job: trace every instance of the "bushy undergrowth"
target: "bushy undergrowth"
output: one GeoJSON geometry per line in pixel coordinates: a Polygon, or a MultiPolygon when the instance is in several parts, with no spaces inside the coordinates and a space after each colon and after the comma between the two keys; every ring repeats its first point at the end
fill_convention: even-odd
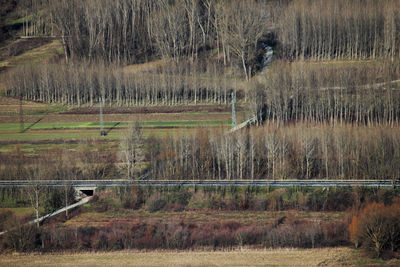
{"type": "Polygon", "coordinates": [[[140,187],[134,186],[130,188],[117,188],[111,191],[109,190],[97,201],[91,205],[98,211],[103,211],[121,209],[143,209],[150,212],[165,211],[199,210],[199,209],[243,211],[247,210],[252,211],[281,211],[290,210],[313,211],[344,211],[352,209],[358,209],[364,206],[368,203],[375,202],[390,205],[396,197],[400,197],[400,190],[392,188],[385,189],[356,187],[352,188],[347,187],[327,188],[298,188],[294,187],[273,189],[275,188],[245,187],[198,187],[192,188],[174,187],[166,188],[140,187]]]}
{"type": "MultiPolygon", "coordinates": [[[[40,208],[42,209],[44,213],[49,213],[54,211],[67,205],[71,204],[75,202],[75,196],[76,192],[72,186],[67,186],[60,188],[41,188],[37,191],[40,202],[42,204],[40,208]]],[[[30,200],[30,194],[34,193],[32,188],[26,187],[28,188],[2,188],[0,191],[0,207],[10,208],[27,207],[31,206],[32,204],[30,200]]]]}
{"type": "MultiPolygon", "coordinates": [[[[203,247],[217,249],[237,246],[278,247],[293,247],[310,248],[327,246],[344,245],[350,242],[347,229],[350,221],[347,216],[342,220],[330,222],[276,214],[277,218],[264,224],[246,224],[236,219],[226,220],[214,219],[208,223],[194,222],[182,220],[163,221],[161,218],[147,222],[114,221],[102,226],[65,226],[48,222],[41,227],[25,229],[24,226],[17,226],[1,238],[0,245],[3,250],[29,251],[88,250],[149,249],[189,249],[203,247]]],[[[203,210],[246,211],[252,212],[293,210],[316,211],[350,211],[359,210],[371,203],[379,202],[381,206],[394,204],[399,194],[399,189],[353,188],[282,188],[278,189],[251,187],[244,188],[234,187],[202,187],[190,188],[174,187],[166,188],[138,187],[134,186],[130,188],[100,189],[99,194],[90,205],[83,209],[100,213],[107,212],[112,213],[138,209],[142,212],[174,212],[203,210]]],[[[2,226],[7,222],[6,218],[15,216],[11,212],[0,214],[2,226]]],[[[359,241],[367,244],[365,240],[359,241]]]]}
{"type": "Polygon", "coordinates": [[[108,150],[101,140],[88,140],[82,142],[78,151],[72,152],[67,149],[50,148],[36,155],[31,155],[21,150],[19,146],[14,150],[9,153],[0,153],[0,179],[4,180],[23,179],[40,179],[57,180],[80,179],[95,179],[115,177],[119,175],[117,165],[117,153],[108,150]],[[34,172],[35,168],[40,171],[34,172]]]}
{"type": "Polygon", "coordinates": [[[107,250],[130,249],[185,249],[203,247],[210,247],[215,249],[239,246],[284,247],[295,247],[310,248],[343,244],[347,242],[346,226],[342,223],[333,223],[303,222],[295,221],[283,224],[273,223],[262,226],[246,226],[234,221],[224,222],[214,222],[202,225],[188,224],[183,222],[167,223],[160,221],[152,223],[143,223],[113,222],[105,226],[100,227],[84,226],[76,228],[67,228],[55,225],[44,226],[39,230],[33,227],[29,227],[28,236],[22,233],[27,233],[25,227],[20,227],[6,235],[2,243],[2,248],[20,251],[27,251],[38,250],[42,251],[73,250],[107,250]]]}
{"type": "MultiPolygon", "coordinates": [[[[91,207],[97,212],[103,212],[124,209],[136,210],[141,209],[151,212],[162,211],[176,211],[205,209],[218,210],[224,210],[275,211],[294,210],[311,211],[345,211],[353,208],[357,210],[368,203],[375,202],[390,205],[396,197],[400,197],[400,190],[392,188],[385,189],[356,187],[352,188],[300,188],[293,187],[283,188],[251,187],[172,187],[166,188],[142,187],[135,186],[131,187],[120,187],[112,190],[98,188],[99,195],[95,197],[91,207]]],[[[40,192],[43,212],[51,212],[65,205],[65,194],[67,193],[69,205],[73,202],[74,193],[72,188],[44,190],[40,192]]],[[[30,203],[26,190],[13,188],[6,190],[0,190],[0,206],[7,207],[29,207],[30,203]],[[10,199],[16,199],[12,203],[10,199]]]]}

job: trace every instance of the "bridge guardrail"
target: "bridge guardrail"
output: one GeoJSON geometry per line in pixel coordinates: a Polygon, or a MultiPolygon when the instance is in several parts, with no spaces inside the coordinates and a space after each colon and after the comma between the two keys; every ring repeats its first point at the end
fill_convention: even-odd
{"type": "Polygon", "coordinates": [[[118,179],[114,180],[108,179],[110,180],[38,180],[34,181],[26,180],[0,181],[0,187],[23,187],[36,186],[59,187],[69,185],[75,187],[97,187],[104,186],[108,187],[119,186],[130,186],[134,185],[145,186],[222,186],[260,186],[283,187],[299,186],[304,187],[329,187],[352,186],[383,187],[400,187],[400,181],[386,180],[323,180],[319,179],[307,180],[269,180],[265,179],[261,180],[161,180],[132,180],[118,179]]]}

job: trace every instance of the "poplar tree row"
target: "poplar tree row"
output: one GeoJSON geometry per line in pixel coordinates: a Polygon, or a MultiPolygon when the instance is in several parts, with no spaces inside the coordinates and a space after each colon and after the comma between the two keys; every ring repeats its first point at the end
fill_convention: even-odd
{"type": "Polygon", "coordinates": [[[149,139],[146,159],[149,163],[149,171],[151,179],[180,179],[185,180],[192,179],[196,180],[211,179],[221,180],[244,179],[396,179],[400,179],[400,170],[396,167],[400,159],[400,135],[398,131],[392,128],[339,126],[333,128],[329,126],[308,127],[298,124],[294,126],[285,127],[265,126],[248,132],[244,131],[233,134],[224,134],[218,131],[214,132],[202,130],[192,135],[182,134],[179,138],[149,139]]]}
{"type": "Polygon", "coordinates": [[[238,89],[239,85],[232,77],[220,74],[216,66],[211,65],[205,71],[199,72],[197,64],[185,65],[171,63],[153,72],[137,73],[111,66],[87,64],[82,64],[27,66],[16,69],[10,73],[6,82],[9,89],[8,95],[19,96],[29,99],[51,103],[61,103],[69,106],[94,105],[102,98],[106,105],[126,106],[141,105],[173,105],[204,102],[223,104],[230,102],[230,92],[235,91],[240,99],[246,95],[244,90],[238,89]]]}
{"type": "Polygon", "coordinates": [[[350,0],[297,0],[291,1],[286,9],[282,12],[282,16],[279,20],[279,39],[282,45],[284,58],[297,59],[311,58],[315,60],[330,59],[360,59],[381,57],[390,59],[399,58],[400,52],[400,1],[396,0],[350,0]]]}
{"type": "Polygon", "coordinates": [[[348,122],[359,125],[374,124],[398,124],[400,119],[400,92],[398,88],[400,68],[398,62],[382,62],[346,64],[305,64],[300,62],[291,64],[277,61],[264,74],[260,81],[252,86],[253,99],[258,105],[253,105],[254,112],[258,111],[259,116],[274,121],[278,124],[293,121],[306,121],[338,123],[348,122]]]}

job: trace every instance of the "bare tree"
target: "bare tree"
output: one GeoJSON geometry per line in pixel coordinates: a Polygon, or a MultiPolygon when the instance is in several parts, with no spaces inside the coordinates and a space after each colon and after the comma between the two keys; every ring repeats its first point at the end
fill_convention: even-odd
{"type": "Polygon", "coordinates": [[[232,1],[223,4],[227,5],[223,10],[228,18],[227,31],[226,29],[229,47],[234,54],[238,57],[241,63],[246,80],[248,81],[251,75],[250,65],[250,61],[253,60],[257,52],[257,46],[258,42],[267,31],[269,26],[268,19],[268,12],[262,2],[260,3],[253,1],[232,1]]]}
{"type": "Polygon", "coordinates": [[[126,165],[127,171],[127,177],[132,178],[135,172],[135,167],[137,167],[137,163],[142,160],[143,153],[142,149],[143,143],[143,136],[142,130],[138,122],[134,124],[129,125],[127,132],[124,135],[121,145],[121,151],[122,157],[126,165]]]}
{"type": "Polygon", "coordinates": [[[29,198],[31,205],[35,212],[36,224],[39,228],[39,220],[40,210],[42,206],[45,201],[44,191],[44,187],[39,184],[38,180],[46,179],[46,173],[47,167],[40,161],[36,161],[28,171],[27,177],[30,183],[30,185],[26,188],[26,192],[29,198]]]}

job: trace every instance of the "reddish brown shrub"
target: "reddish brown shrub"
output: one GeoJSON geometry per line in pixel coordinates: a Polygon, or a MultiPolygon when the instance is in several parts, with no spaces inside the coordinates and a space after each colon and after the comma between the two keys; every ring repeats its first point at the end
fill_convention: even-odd
{"type": "Polygon", "coordinates": [[[227,221],[228,222],[224,222],[222,225],[223,228],[228,229],[231,231],[234,231],[241,227],[241,224],[239,222],[233,221],[227,221]]]}
{"type": "Polygon", "coordinates": [[[357,246],[361,245],[368,251],[372,252],[375,256],[380,257],[385,250],[391,250],[392,252],[396,250],[400,247],[400,205],[396,203],[392,205],[388,206],[378,203],[373,202],[362,209],[358,215],[354,216],[350,225],[349,226],[350,240],[357,246]]]}

